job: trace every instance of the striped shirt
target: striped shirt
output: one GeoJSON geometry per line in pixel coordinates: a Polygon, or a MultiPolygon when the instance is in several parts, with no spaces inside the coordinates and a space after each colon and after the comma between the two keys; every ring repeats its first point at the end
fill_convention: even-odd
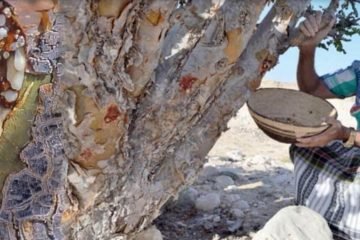
{"type": "MultiPolygon", "coordinates": [[[[321,214],[327,221],[336,239],[349,240],[360,240],[360,147],[344,148],[342,141],[333,141],[326,146],[321,148],[302,148],[292,145],[290,151],[290,156],[294,164],[296,194],[295,198],[297,204],[306,206],[321,214]]],[[[358,125],[360,131],[360,61],[354,61],[348,68],[340,70],[334,73],[322,76],[321,78],[329,90],[336,96],[340,98],[344,98],[352,96],[356,96],[356,100],[351,110],[351,114],[356,118],[358,125]]]]}
{"type": "Polygon", "coordinates": [[[296,188],[295,201],[297,205],[302,205],[306,206],[322,215],[327,221],[336,239],[349,240],[360,240],[360,148],[355,147],[346,149],[340,141],[335,141],[322,148],[302,148],[292,145],[290,151],[290,157],[294,163],[295,183],[296,188]]]}
{"type": "Polygon", "coordinates": [[[357,125],[358,130],[360,130],[360,61],[354,61],[350,66],[344,69],[339,70],[336,72],[331,74],[327,74],[321,77],[322,81],[332,93],[336,96],[340,98],[344,98],[352,96],[356,96],[356,100],[351,110],[351,114],[356,118],[358,127],[357,125]]]}

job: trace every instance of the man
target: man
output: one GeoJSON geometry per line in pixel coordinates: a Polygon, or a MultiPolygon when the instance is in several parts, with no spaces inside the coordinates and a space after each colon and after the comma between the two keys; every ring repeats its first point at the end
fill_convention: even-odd
{"type": "MultiPolygon", "coordinates": [[[[342,239],[360,240],[360,133],[352,128],[343,126],[341,122],[334,119],[327,119],[332,126],[321,134],[311,137],[298,139],[298,143],[290,147],[290,155],[294,165],[296,193],[296,204],[306,206],[321,214],[327,221],[335,237],[342,239]]],[[[300,90],[322,98],[342,98],[356,96],[356,101],[351,111],[352,115],[358,120],[358,129],[360,125],[360,61],[355,61],[348,68],[320,77],[316,73],[314,66],[316,47],[323,38],[327,36],[334,23],[335,19],[324,29],[319,29],[322,15],[319,11],[316,15],[308,16],[306,20],[300,24],[300,30],[309,38],[299,46],[300,53],[297,76],[298,85],[300,90]]]]}

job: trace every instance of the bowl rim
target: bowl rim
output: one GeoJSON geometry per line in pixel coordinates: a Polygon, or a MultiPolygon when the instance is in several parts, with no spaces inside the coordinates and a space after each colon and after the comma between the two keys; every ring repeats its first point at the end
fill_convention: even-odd
{"type": "MultiPolygon", "coordinates": [[[[250,97],[251,99],[252,94],[259,92],[259,91],[276,90],[301,93],[312,97],[315,98],[319,99],[327,104],[333,109],[334,113],[334,118],[337,119],[338,115],[337,109],[334,106],[334,105],[327,101],[327,100],[317,96],[312,95],[308,93],[304,92],[300,90],[291,89],[283,88],[269,87],[271,88],[261,88],[254,90],[256,91],[251,91],[251,94],[249,98],[247,99],[246,104],[249,109],[254,113],[266,119],[271,119],[271,120],[276,122],[275,120],[268,117],[264,115],[259,113],[252,108],[249,103],[250,97]]],[[[314,125],[304,126],[299,124],[293,123],[283,123],[285,124],[289,124],[298,127],[309,127],[314,128],[323,126],[325,125],[314,125]]],[[[284,122],[279,122],[282,123],[284,122]]]]}
{"type": "Polygon", "coordinates": [[[249,110],[254,116],[254,120],[261,123],[261,125],[270,128],[274,129],[275,128],[280,130],[281,131],[289,132],[292,131],[300,131],[305,133],[312,132],[317,132],[320,130],[326,130],[329,126],[330,128],[330,124],[326,123],[322,125],[314,126],[297,126],[293,124],[280,122],[272,119],[262,117],[255,112],[253,112],[250,108],[249,110]],[[286,127],[291,127],[296,129],[291,129],[291,130],[282,128],[285,124],[286,127]],[[273,125],[272,123],[276,123],[280,125],[277,126],[273,125]],[[270,125],[269,122],[271,122],[271,123],[270,125]]]}

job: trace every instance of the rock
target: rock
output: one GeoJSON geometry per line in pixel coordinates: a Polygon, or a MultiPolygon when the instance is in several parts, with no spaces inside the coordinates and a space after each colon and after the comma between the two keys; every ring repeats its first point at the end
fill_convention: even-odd
{"type": "Polygon", "coordinates": [[[243,219],[239,219],[235,221],[227,221],[228,229],[229,232],[231,233],[235,232],[241,227],[243,223],[243,219]]]}
{"type": "Polygon", "coordinates": [[[134,239],[135,240],[163,240],[163,238],[161,232],[154,226],[151,227],[139,233],[134,239]]]}
{"type": "Polygon", "coordinates": [[[239,180],[240,179],[238,175],[238,174],[235,173],[231,171],[223,171],[219,174],[230,177],[235,181],[235,180],[239,180]]]}
{"type": "Polygon", "coordinates": [[[238,168],[228,167],[219,167],[218,170],[221,173],[218,175],[226,175],[232,177],[234,179],[238,179],[244,174],[244,170],[238,168]]]}
{"type": "Polygon", "coordinates": [[[246,156],[239,151],[235,150],[233,151],[231,151],[226,154],[227,156],[228,157],[234,161],[240,161],[244,159],[245,157],[246,156]]]}
{"type": "Polygon", "coordinates": [[[217,215],[213,217],[213,222],[215,222],[216,223],[221,221],[221,217],[217,215]]]}
{"type": "Polygon", "coordinates": [[[228,176],[220,175],[215,178],[215,183],[218,188],[222,189],[228,186],[233,185],[234,185],[234,182],[232,178],[228,176]]]}
{"type": "Polygon", "coordinates": [[[288,184],[292,184],[291,179],[292,181],[292,173],[290,172],[288,173],[282,174],[278,174],[272,177],[271,180],[272,181],[274,185],[281,185],[288,184]]]}
{"type": "Polygon", "coordinates": [[[249,210],[250,208],[250,206],[248,202],[243,200],[239,200],[239,201],[234,202],[232,205],[233,208],[237,208],[242,210],[245,211],[249,210]]]}
{"type": "Polygon", "coordinates": [[[205,178],[212,177],[219,174],[219,170],[216,168],[212,166],[205,166],[200,173],[200,177],[201,176],[205,178]]]}
{"type": "Polygon", "coordinates": [[[219,235],[217,234],[216,234],[212,237],[212,240],[219,240],[223,238],[219,235]]]}
{"type": "Polygon", "coordinates": [[[234,208],[230,210],[231,215],[236,218],[241,218],[245,215],[243,211],[242,210],[237,208],[234,208]]]}
{"type": "Polygon", "coordinates": [[[321,215],[314,211],[308,208],[301,206],[290,206],[282,209],[270,219],[260,231],[254,236],[253,240],[281,240],[285,239],[302,240],[315,239],[328,240],[332,240],[332,234],[330,229],[325,219],[321,215]]]}
{"type": "Polygon", "coordinates": [[[177,203],[179,205],[185,205],[194,206],[196,200],[199,194],[199,193],[196,189],[192,187],[188,187],[180,193],[178,198],[177,203]]]}
{"type": "Polygon", "coordinates": [[[204,222],[202,225],[204,229],[208,231],[212,231],[213,227],[214,229],[214,224],[210,222],[204,222]]]}
{"type": "Polygon", "coordinates": [[[213,184],[211,183],[206,182],[202,185],[200,185],[196,186],[200,193],[205,192],[212,192],[213,190],[213,184]]]}
{"type": "Polygon", "coordinates": [[[234,194],[228,193],[224,195],[224,201],[225,201],[232,204],[235,202],[236,202],[242,199],[242,195],[238,194],[234,194]]]}
{"type": "Polygon", "coordinates": [[[211,193],[198,197],[195,204],[196,208],[197,209],[203,211],[210,211],[216,208],[220,205],[221,201],[220,199],[220,195],[216,193],[211,193]]]}

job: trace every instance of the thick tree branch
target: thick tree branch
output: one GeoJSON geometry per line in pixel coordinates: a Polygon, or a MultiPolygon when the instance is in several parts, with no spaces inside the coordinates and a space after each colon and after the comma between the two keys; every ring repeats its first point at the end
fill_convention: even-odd
{"type": "MultiPolygon", "coordinates": [[[[71,170],[69,178],[74,191],[74,195],[79,201],[84,212],[77,226],[73,227],[73,234],[80,239],[95,232],[98,237],[107,236],[112,233],[129,233],[140,230],[151,222],[159,213],[149,211],[155,205],[159,207],[176,191],[152,182],[152,175],[157,175],[158,167],[164,160],[166,151],[186,135],[189,125],[195,124],[208,100],[243,50],[252,35],[256,22],[265,1],[216,1],[204,0],[195,2],[173,12],[170,20],[171,28],[167,31],[163,30],[164,43],[156,45],[162,47],[159,64],[152,78],[153,85],[149,87],[146,81],[139,84],[150,89],[135,99],[131,88],[124,87],[124,78],[115,79],[112,73],[105,71],[109,65],[104,59],[108,57],[103,54],[95,55],[95,69],[91,69],[93,61],[81,61],[82,64],[77,63],[79,53],[70,57],[69,65],[70,73],[66,79],[66,83],[76,99],[74,106],[77,123],[69,127],[82,149],[74,149],[74,160],[90,170],[79,170],[78,166],[71,170]],[[119,104],[120,116],[110,126],[101,122],[109,108],[109,104],[119,104]],[[126,141],[123,149],[116,148],[108,152],[110,157],[98,155],[101,147],[122,145],[126,141]],[[88,218],[92,215],[86,211],[87,206],[93,205],[95,200],[96,207],[88,211],[96,212],[99,219],[88,218]],[[192,76],[187,76],[192,71],[200,80],[194,84],[192,76]],[[82,76],[80,83],[83,87],[76,87],[76,76],[82,76]],[[153,199],[155,192],[159,193],[160,199],[153,199]],[[93,90],[97,92],[96,96],[87,95],[93,90]],[[125,97],[129,100],[125,103],[118,101],[125,97]],[[115,89],[109,84],[122,84],[115,89]],[[127,128],[129,123],[130,134],[126,134],[127,128]],[[135,112],[131,110],[135,105],[138,100],[135,112]],[[88,133],[89,139],[84,138],[84,133],[88,133]],[[95,128],[93,119],[98,119],[95,128]],[[92,134],[96,129],[95,140],[92,134]],[[105,89],[101,91],[103,81],[105,89]],[[104,106],[97,109],[96,105],[104,106]],[[102,139],[97,141],[97,136],[102,139]]],[[[90,40],[85,33],[88,25],[74,25],[74,38],[69,44],[81,43],[80,49],[87,46],[94,46],[98,49],[105,45],[111,31],[105,32],[98,29],[99,24],[108,21],[95,15],[90,11],[76,15],[79,24],[83,18],[91,19],[91,36],[97,35],[90,40]]],[[[127,14],[125,29],[121,45],[111,45],[116,49],[130,49],[136,45],[137,54],[142,46],[146,47],[145,40],[135,38],[142,35],[140,30],[136,36],[131,19],[133,12],[144,16],[148,9],[134,6],[127,14]],[[145,41],[138,45],[137,41],[145,41]]],[[[150,51],[133,55],[124,62],[110,61],[110,65],[117,67],[126,66],[125,71],[132,70],[127,74],[136,78],[141,76],[133,71],[137,65],[145,69],[144,65],[155,51],[150,51]],[[127,68],[130,62],[134,67],[127,68]]],[[[158,19],[156,10],[150,17],[151,21],[158,19]]],[[[141,81],[146,80],[146,75],[137,79],[141,81]]],[[[83,5],[79,9],[90,9],[83,5]]]]}

